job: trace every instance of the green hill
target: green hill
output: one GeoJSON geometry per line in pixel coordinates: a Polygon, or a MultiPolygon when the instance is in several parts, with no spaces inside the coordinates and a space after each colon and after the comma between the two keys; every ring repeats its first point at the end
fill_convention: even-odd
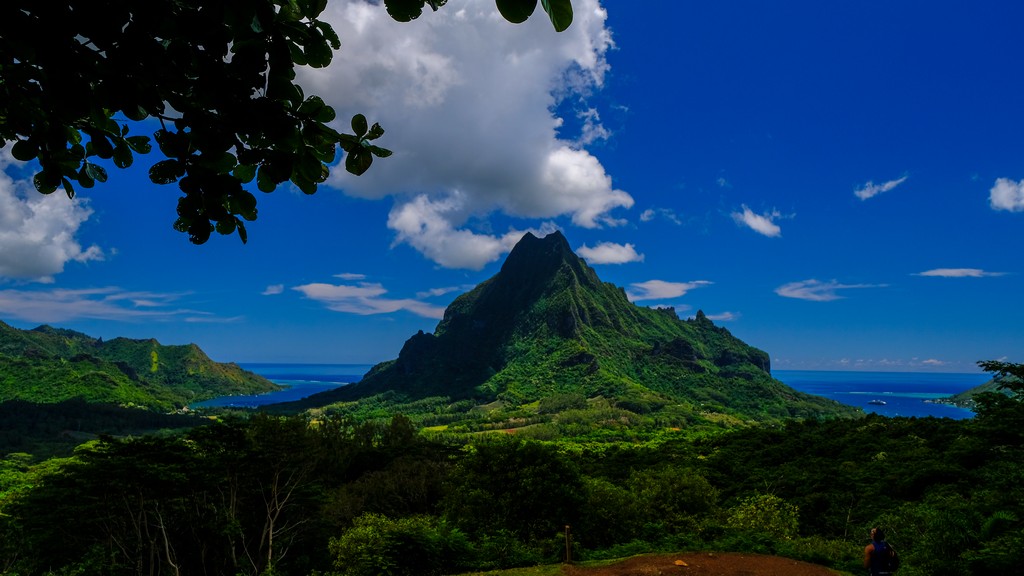
{"type": "Polygon", "coordinates": [[[726,329],[714,325],[701,311],[691,320],[680,320],[673,309],[652,309],[633,305],[622,288],[601,281],[593,269],[573,253],[563,235],[557,232],[542,239],[528,233],[510,253],[499,273],[453,301],[433,334],[420,332],[407,341],[396,359],[375,366],[361,382],[311,397],[302,403],[306,408],[386,393],[412,399],[442,397],[517,406],[565,394],[610,400],[616,407],[639,413],[653,412],[670,405],[695,413],[722,413],[757,419],[855,414],[853,409],[826,399],[797,392],[771,377],[769,355],[736,339],[726,329]]]}
{"type": "Polygon", "coordinates": [[[75,331],[45,326],[23,331],[0,321],[0,401],[19,400],[42,403],[54,403],[76,398],[91,402],[138,406],[166,411],[197,401],[230,394],[250,394],[277,389],[277,385],[236,365],[213,362],[196,344],[165,346],[153,339],[139,340],[120,338],[104,341],[75,331]]]}
{"type": "Polygon", "coordinates": [[[978,394],[992,392],[996,392],[1008,395],[1011,393],[1008,390],[1001,388],[1004,381],[1001,378],[997,377],[980,385],[954,395],[936,400],[937,403],[949,404],[963,408],[974,409],[976,404],[975,398],[978,394]]]}

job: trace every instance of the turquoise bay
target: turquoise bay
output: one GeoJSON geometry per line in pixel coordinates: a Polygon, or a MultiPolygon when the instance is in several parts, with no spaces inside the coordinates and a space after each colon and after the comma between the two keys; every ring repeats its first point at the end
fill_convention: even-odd
{"type": "Polygon", "coordinates": [[[860,407],[866,412],[892,417],[943,417],[955,419],[972,418],[972,411],[943,404],[938,404],[930,401],[959,393],[984,383],[990,379],[990,375],[982,373],[859,372],[855,371],[803,371],[777,370],[772,372],[775,378],[800,391],[826,397],[851,406],[860,407]]]}

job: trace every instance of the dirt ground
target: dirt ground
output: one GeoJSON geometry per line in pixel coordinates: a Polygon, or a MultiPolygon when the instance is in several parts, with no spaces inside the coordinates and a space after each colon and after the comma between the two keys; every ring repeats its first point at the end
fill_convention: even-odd
{"type": "Polygon", "coordinates": [[[667,575],[690,576],[836,576],[842,573],[821,566],[781,557],[734,553],[690,553],[670,555],[651,555],[635,557],[609,566],[595,567],[564,566],[562,570],[568,576],[646,576],[667,575]]]}

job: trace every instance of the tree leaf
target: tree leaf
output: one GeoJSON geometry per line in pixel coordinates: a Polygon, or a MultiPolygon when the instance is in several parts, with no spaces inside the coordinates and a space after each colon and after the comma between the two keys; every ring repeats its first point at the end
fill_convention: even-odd
{"type": "Polygon", "coordinates": [[[394,153],[391,150],[373,145],[367,147],[368,150],[374,155],[378,157],[385,158],[390,156],[394,153]]]}
{"type": "Polygon", "coordinates": [[[83,188],[92,188],[95,184],[95,180],[86,172],[86,168],[84,166],[77,174],[77,180],[83,188]]]}
{"type": "Polygon", "coordinates": [[[108,176],[106,170],[101,166],[88,162],[84,162],[84,172],[90,178],[101,183],[106,182],[108,176]]]}
{"type": "Polygon", "coordinates": [[[352,117],[351,126],[357,138],[361,139],[368,131],[368,124],[364,115],[360,114],[357,114],[352,117]]]}
{"type": "Polygon", "coordinates": [[[230,197],[228,204],[231,213],[240,215],[247,220],[255,220],[257,216],[257,199],[251,194],[243,189],[230,197]]]}
{"type": "Polygon", "coordinates": [[[361,146],[352,149],[348,154],[346,158],[346,170],[355,175],[363,175],[373,162],[373,157],[369,150],[361,146]]]}
{"type": "Polygon", "coordinates": [[[277,186],[277,182],[271,177],[266,165],[261,165],[258,170],[256,178],[257,184],[257,188],[261,191],[266,193],[273,192],[277,186]]]}
{"type": "Polygon", "coordinates": [[[567,29],[571,25],[573,18],[573,14],[571,0],[541,0],[542,5],[557,32],[561,32],[567,29]]]}
{"type": "Polygon", "coordinates": [[[18,160],[23,161],[29,161],[35,158],[38,153],[38,147],[27,140],[18,140],[13,146],[11,150],[12,156],[18,160]]]}
{"type": "Polygon", "coordinates": [[[142,106],[136,105],[132,105],[121,110],[129,120],[136,121],[143,121],[149,114],[142,106]]]}
{"type": "Polygon", "coordinates": [[[157,184],[167,184],[175,182],[186,173],[183,165],[178,159],[169,159],[157,163],[152,166],[149,171],[149,176],[151,181],[157,184]]]}
{"type": "Polygon", "coordinates": [[[304,194],[311,195],[316,193],[317,189],[317,183],[314,182],[302,175],[295,175],[291,180],[304,194]]]}
{"type": "Polygon", "coordinates": [[[223,235],[227,235],[231,234],[235,231],[236,227],[235,219],[232,216],[231,218],[218,221],[216,224],[216,231],[223,235]]]}
{"type": "Polygon", "coordinates": [[[333,121],[336,117],[336,113],[333,108],[329,106],[326,106],[318,112],[314,119],[319,122],[324,123],[333,121]]]}
{"type": "Polygon", "coordinates": [[[54,178],[53,173],[45,171],[37,172],[33,177],[33,184],[37,191],[43,194],[51,194],[56,190],[60,183],[60,177],[54,178]]]}
{"type": "Polygon", "coordinates": [[[247,244],[247,231],[245,227],[243,222],[236,219],[237,230],[239,237],[243,244],[247,244]]]}
{"type": "Polygon", "coordinates": [[[375,123],[370,129],[366,135],[366,140],[372,140],[376,139],[380,137],[384,134],[384,130],[379,123],[375,123]]]}
{"type": "Polygon", "coordinates": [[[149,136],[133,136],[126,138],[127,145],[136,153],[147,154],[152,150],[149,136]]]}
{"type": "Polygon", "coordinates": [[[66,194],[69,199],[73,199],[75,195],[75,190],[69,179],[65,177],[66,178],[62,178],[62,183],[66,194]]]}
{"type": "Polygon", "coordinates": [[[319,29],[331,46],[335,51],[340,50],[341,46],[340,38],[330,25],[328,23],[321,21],[317,21],[315,25],[319,29]]]}
{"type": "Polygon", "coordinates": [[[119,140],[113,150],[112,158],[115,165],[119,168],[124,169],[130,167],[132,164],[134,159],[130,148],[124,140],[119,140]]]}
{"type": "Polygon", "coordinates": [[[497,7],[502,16],[508,21],[517,24],[526,21],[536,9],[537,0],[496,0],[497,7]]]}
{"type": "Polygon", "coordinates": [[[419,17],[422,11],[424,0],[384,0],[386,9],[389,15],[395,20],[401,22],[408,22],[419,17]]]}
{"type": "Polygon", "coordinates": [[[349,151],[355,147],[360,145],[360,138],[352,135],[346,134],[339,134],[338,139],[339,144],[344,151],[349,151]]]}
{"type": "Polygon", "coordinates": [[[232,175],[242,183],[249,183],[255,178],[256,172],[256,165],[238,163],[232,172],[232,175]]]}
{"type": "Polygon", "coordinates": [[[314,95],[308,98],[298,107],[297,112],[298,114],[303,115],[314,116],[320,112],[326,105],[322,99],[318,96],[314,95]]]}
{"type": "Polygon", "coordinates": [[[304,52],[307,58],[308,65],[314,68],[322,68],[328,66],[332,60],[333,56],[333,52],[327,41],[321,34],[317,33],[306,42],[304,52]]]}

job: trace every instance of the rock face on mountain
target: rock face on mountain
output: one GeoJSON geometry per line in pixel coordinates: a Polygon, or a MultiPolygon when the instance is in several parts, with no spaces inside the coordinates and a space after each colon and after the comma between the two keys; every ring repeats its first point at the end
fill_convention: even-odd
{"type": "Polygon", "coordinates": [[[75,331],[45,326],[29,330],[20,330],[0,321],[0,401],[16,399],[44,403],[80,398],[88,401],[132,405],[167,411],[200,400],[231,394],[249,394],[279,389],[277,385],[236,365],[213,362],[196,344],[165,346],[152,339],[140,340],[117,338],[106,341],[75,331]]]}
{"type": "Polygon", "coordinates": [[[572,252],[563,234],[556,232],[541,239],[527,233],[509,255],[498,274],[455,299],[432,335],[421,332],[407,340],[397,359],[377,365],[359,383],[309,398],[320,405],[392,391],[411,398],[442,396],[523,404],[555,394],[568,392],[615,399],[618,405],[644,410],[668,404],[685,404],[696,410],[722,411],[756,417],[787,417],[849,412],[841,405],[822,398],[799,393],[770,377],[770,359],[764,351],[748,346],[698,312],[693,320],[680,320],[674,310],[639,307],[630,302],[622,289],[600,280],[594,270],[572,252]]]}

